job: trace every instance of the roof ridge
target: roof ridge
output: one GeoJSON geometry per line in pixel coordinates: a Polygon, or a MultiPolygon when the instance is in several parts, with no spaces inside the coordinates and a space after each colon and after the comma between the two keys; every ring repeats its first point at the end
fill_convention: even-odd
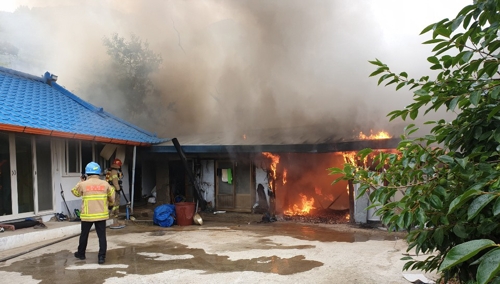
{"type": "Polygon", "coordinates": [[[158,138],[156,134],[150,132],[130,123],[115,116],[108,112],[104,111],[104,108],[100,107],[97,107],[90,103],[82,99],[65,88],[56,82],[52,82],[52,86],[65,95],[83,106],[88,109],[94,112],[108,117],[126,125],[133,128],[138,131],[149,136],[157,137],[158,138]]]}
{"type": "Polygon", "coordinates": [[[44,82],[43,75],[41,76],[37,76],[19,71],[12,69],[6,67],[0,66],[0,72],[6,73],[8,74],[26,78],[29,79],[41,82],[44,82]]]}

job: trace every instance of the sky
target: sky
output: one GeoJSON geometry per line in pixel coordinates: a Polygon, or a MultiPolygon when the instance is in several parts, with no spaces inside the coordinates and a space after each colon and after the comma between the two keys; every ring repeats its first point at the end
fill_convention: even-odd
{"type": "Polygon", "coordinates": [[[397,137],[408,122],[389,122],[386,116],[390,111],[403,108],[411,102],[412,92],[403,89],[397,92],[391,87],[377,86],[377,79],[369,76],[376,68],[367,61],[378,58],[397,72],[407,71],[412,78],[430,74],[427,57],[431,55],[431,46],[421,45],[430,36],[418,34],[424,27],[445,18],[451,18],[472,0],[361,0],[353,1],[243,0],[239,1],[221,0],[192,1],[84,0],[61,1],[55,0],[1,0],[0,6],[0,38],[19,49],[18,55],[2,61],[4,66],[28,73],[42,75],[46,70],[59,76],[58,83],[84,99],[163,137],[172,137],[192,134],[218,132],[237,135],[244,133],[258,133],[260,129],[306,129],[323,133],[342,139],[363,132],[386,130],[397,137]],[[151,78],[156,90],[153,95],[144,96],[145,108],[142,115],[132,116],[124,111],[127,101],[120,98],[120,89],[105,83],[113,72],[102,39],[116,33],[128,39],[133,34],[148,42],[151,49],[164,58],[160,68],[151,78]]]}

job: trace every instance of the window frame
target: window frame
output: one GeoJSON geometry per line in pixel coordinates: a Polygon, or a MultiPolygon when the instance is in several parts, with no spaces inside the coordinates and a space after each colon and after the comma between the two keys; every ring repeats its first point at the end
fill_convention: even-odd
{"type": "Polygon", "coordinates": [[[103,170],[109,167],[110,161],[103,158],[100,154],[98,150],[103,148],[105,144],[94,141],[80,140],[69,139],[65,139],[64,142],[64,176],[80,176],[86,166],[82,164],[83,159],[82,154],[83,154],[82,147],[82,142],[90,144],[92,153],[91,160],[99,164],[103,170]],[[68,158],[69,158],[70,150],[68,146],[70,142],[75,142],[77,147],[76,151],[78,152],[76,159],[76,164],[77,162],[76,168],[77,172],[70,172],[70,164],[68,158]],[[99,146],[102,144],[102,147],[99,146]]]}
{"type": "Polygon", "coordinates": [[[64,142],[64,172],[65,176],[73,176],[80,175],[82,170],[81,166],[82,156],[81,158],[82,153],[81,148],[81,141],[79,140],[65,139],[64,142]],[[76,143],[76,148],[75,163],[76,163],[75,167],[75,171],[70,171],[70,150],[69,143],[72,142],[76,143]]]}

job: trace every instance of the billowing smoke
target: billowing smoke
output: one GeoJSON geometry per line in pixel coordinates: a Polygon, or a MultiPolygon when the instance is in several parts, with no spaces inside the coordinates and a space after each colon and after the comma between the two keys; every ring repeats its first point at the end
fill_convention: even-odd
{"type": "Polygon", "coordinates": [[[416,7],[395,0],[373,1],[333,1],[269,0],[255,1],[209,0],[205,1],[121,0],[36,1],[18,0],[22,6],[13,13],[0,12],[0,34],[3,41],[18,48],[17,56],[2,56],[2,65],[25,72],[40,75],[47,71],[59,75],[59,83],[86,100],[164,137],[201,133],[218,132],[230,134],[253,133],[269,128],[304,129],[330,133],[337,138],[349,138],[360,131],[387,130],[396,135],[400,134],[403,123],[389,123],[386,114],[411,102],[411,92],[376,86],[377,80],[367,76],[376,69],[367,62],[378,57],[398,71],[407,71],[415,77],[429,73],[425,58],[430,55],[430,48],[419,44],[428,38],[417,36],[426,25],[445,17],[453,17],[468,1],[440,1],[431,12],[424,2],[415,2],[416,7]],[[115,33],[127,39],[133,34],[148,42],[150,49],[163,57],[161,68],[151,77],[156,90],[148,95],[141,94],[145,107],[141,113],[132,115],[125,111],[127,102],[113,83],[114,68],[102,40],[115,33]]]}

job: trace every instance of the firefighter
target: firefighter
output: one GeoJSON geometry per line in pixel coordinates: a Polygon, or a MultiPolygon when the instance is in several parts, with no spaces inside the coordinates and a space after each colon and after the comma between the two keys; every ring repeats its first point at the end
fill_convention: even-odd
{"type": "Polygon", "coordinates": [[[113,219],[113,224],[109,227],[115,229],[119,229],[125,227],[124,225],[119,223],[118,219],[120,202],[120,194],[122,191],[122,181],[123,175],[121,170],[122,162],[120,159],[114,159],[110,167],[106,173],[106,180],[110,186],[114,188],[115,194],[115,202],[112,204],[110,204],[110,215],[113,219]]]}
{"type": "Polygon", "coordinates": [[[90,230],[93,224],[99,240],[98,264],[103,264],[105,260],[107,248],[106,231],[106,222],[109,218],[108,209],[108,204],[114,203],[115,194],[114,189],[105,181],[100,179],[101,170],[100,165],[94,162],[90,162],[85,169],[85,173],[88,178],[82,177],[80,182],[71,190],[72,194],[77,197],[82,197],[82,202],[80,215],[81,221],[81,232],[79,240],[78,250],[73,255],[80,260],[84,260],[88,241],[88,237],[90,230]]]}

